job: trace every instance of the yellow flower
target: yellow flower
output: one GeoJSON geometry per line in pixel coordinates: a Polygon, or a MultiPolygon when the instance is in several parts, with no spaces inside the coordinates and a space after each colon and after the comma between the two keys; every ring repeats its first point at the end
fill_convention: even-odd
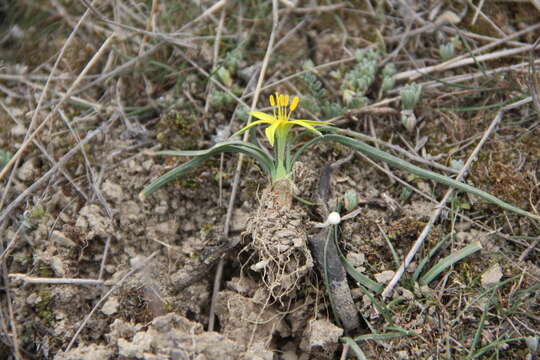
{"type": "Polygon", "coordinates": [[[262,124],[270,124],[265,130],[266,136],[273,147],[276,136],[283,139],[286,138],[290,129],[295,125],[301,126],[320,136],[322,134],[313,127],[316,126],[323,126],[329,124],[325,121],[303,120],[290,120],[291,114],[296,108],[299,102],[298,96],[294,96],[289,106],[289,95],[280,94],[276,92],[275,96],[270,94],[270,104],[273,108],[273,116],[262,112],[251,112],[250,115],[260,120],[258,120],[251,123],[239,131],[235,135],[241,134],[253,127],[262,124]]]}

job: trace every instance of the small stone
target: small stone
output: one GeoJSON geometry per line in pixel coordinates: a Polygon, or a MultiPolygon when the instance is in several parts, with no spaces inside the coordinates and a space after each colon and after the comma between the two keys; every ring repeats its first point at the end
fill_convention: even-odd
{"type": "Polygon", "coordinates": [[[329,224],[334,225],[336,225],[340,223],[341,222],[341,218],[339,213],[335,212],[331,212],[329,215],[327,220],[329,224]]]}
{"type": "Polygon", "coordinates": [[[64,277],[66,274],[66,272],[64,268],[64,262],[58,257],[57,256],[53,256],[51,259],[51,267],[56,275],[60,277],[64,277]]]}
{"type": "Polygon", "coordinates": [[[503,276],[502,270],[500,264],[496,263],[483,273],[481,277],[481,284],[484,288],[488,288],[498,283],[503,276]]]}
{"type": "Polygon", "coordinates": [[[409,291],[409,290],[402,287],[398,287],[398,289],[401,293],[401,297],[402,296],[408,300],[414,300],[415,296],[414,296],[413,292],[409,291]]]}
{"type": "Polygon", "coordinates": [[[56,360],[96,360],[109,359],[113,357],[113,352],[104,345],[88,344],[90,345],[82,345],[69,351],[65,353],[59,352],[57,354],[54,358],[56,360]]]}
{"type": "Polygon", "coordinates": [[[395,273],[395,272],[391,270],[387,270],[380,273],[374,275],[377,282],[384,284],[388,283],[394,277],[395,273]]]}
{"type": "Polygon", "coordinates": [[[109,199],[115,202],[120,202],[123,198],[124,196],[122,188],[118,185],[108,180],[104,182],[102,186],[102,190],[105,196],[109,199]]]}
{"type": "Polygon", "coordinates": [[[30,159],[26,161],[25,161],[21,167],[19,169],[17,173],[18,178],[23,181],[30,181],[37,177],[39,171],[38,170],[36,164],[37,160],[35,159],[30,159]]]}
{"type": "Polygon", "coordinates": [[[281,358],[284,360],[297,360],[298,358],[295,351],[291,350],[287,351],[285,351],[281,354],[281,358]]]}
{"type": "Polygon", "coordinates": [[[101,215],[101,210],[98,206],[94,204],[90,204],[85,206],[80,210],[78,218],[76,222],[76,226],[80,227],[84,231],[89,230],[86,235],[87,239],[90,239],[96,236],[105,237],[110,234],[110,230],[111,220],[101,215]]]}
{"type": "Polygon", "coordinates": [[[242,231],[246,229],[246,225],[249,218],[249,213],[242,209],[243,208],[239,208],[234,210],[232,219],[231,230],[234,231],[242,231]]]}
{"type": "Polygon", "coordinates": [[[115,314],[118,310],[119,305],[120,305],[117,298],[115,297],[110,297],[104,304],[101,310],[102,313],[109,316],[115,314]]]}
{"type": "Polygon", "coordinates": [[[15,136],[15,137],[19,136],[23,136],[26,134],[27,130],[22,124],[18,124],[11,128],[11,135],[15,136]]]}
{"type": "Polygon", "coordinates": [[[37,304],[41,301],[41,297],[36,293],[32,293],[26,297],[26,303],[31,306],[33,306],[37,304]]]}
{"type": "Polygon", "coordinates": [[[364,254],[362,253],[349,252],[346,257],[347,260],[352,266],[357,267],[361,266],[365,263],[366,259],[364,254]]]}
{"type": "Polygon", "coordinates": [[[336,326],[327,320],[323,319],[321,320],[311,320],[307,328],[300,346],[302,350],[313,354],[314,353],[322,352],[330,357],[331,357],[337,349],[339,343],[339,339],[343,334],[343,329],[336,326]]]}
{"type": "Polygon", "coordinates": [[[397,353],[398,359],[403,360],[408,360],[410,359],[409,355],[406,350],[400,350],[402,351],[397,351],[397,353]]]}
{"type": "Polygon", "coordinates": [[[76,246],[76,243],[70,239],[63,233],[57,230],[54,230],[51,235],[51,241],[57,245],[68,248],[72,248],[76,246]]]}

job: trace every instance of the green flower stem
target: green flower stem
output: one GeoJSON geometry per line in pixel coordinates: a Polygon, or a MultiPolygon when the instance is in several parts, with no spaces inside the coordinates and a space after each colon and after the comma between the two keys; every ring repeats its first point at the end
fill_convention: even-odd
{"type": "Polygon", "coordinates": [[[275,179],[273,179],[274,182],[283,177],[287,176],[287,171],[285,165],[285,151],[287,143],[287,134],[282,131],[282,129],[277,130],[276,139],[276,174],[275,179]]]}

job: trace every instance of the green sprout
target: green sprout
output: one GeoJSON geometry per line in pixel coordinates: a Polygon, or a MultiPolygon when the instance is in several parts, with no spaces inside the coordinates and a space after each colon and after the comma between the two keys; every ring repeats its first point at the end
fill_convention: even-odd
{"type": "Polygon", "coordinates": [[[455,56],[455,48],[453,42],[450,42],[445,44],[441,44],[439,47],[439,55],[443,61],[445,61],[449,60],[455,56]]]}
{"type": "Polygon", "coordinates": [[[362,49],[358,49],[355,54],[357,63],[344,77],[341,88],[343,101],[350,108],[362,107],[367,104],[368,100],[365,95],[371,85],[374,81],[377,68],[377,64],[379,59],[379,55],[376,51],[370,50],[366,52],[362,49]]]}
{"type": "Polygon", "coordinates": [[[304,107],[309,111],[313,113],[318,113],[324,119],[328,119],[342,115],[343,109],[339,104],[328,101],[327,91],[323,88],[323,84],[318,80],[316,75],[313,73],[314,69],[313,61],[309,60],[303,63],[303,69],[307,71],[299,77],[303,81],[311,95],[307,100],[304,100],[304,107]]]}
{"type": "Polygon", "coordinates": [[[402,110],[412,110],[417,104],[419,102],[422,91],[421,85],[414,83],[410,84],[406,84],[400,91],[401,100],[401,104],[402,110]]]}
{"type": "Polygon", "coordinates": [[[384,94],[393,89],[396,81],[394,75],[397,71],[395,65],[391,63],[390,63],[386,65],[385,66],[382,71],[383,78],[381,87],[384,94]]]}
{"type": "Polygon", "coordinates": [[[416,116],[413,110],[419,101],[422,92],[422,88],[420,84],[411,83],[413,84],[408,84],[403,87],[400,92],[401,100],[401,119],[402,123],[409,132],[412,132],[416,126],[417,120],[416,116]]]}
{"type": "MultiPolygon", "coordinates": [[[[286,185],[292,183],[291,175],[293,166],[303,152],[320,141],[328,141],[346,146],[371,158],[385,162],[391,166],[408,172],[417,176],[435,181],[475,195],[504,209],[540,221],[540,216],[531,213],[507,203],[492,195],[479,189],[451,178],[417,166],[365,143],[352,137],[339,134],[341,130],[331,126],[330,122],[326,121],[304,120],[294,120],[290,117],[299,104],[299,98],[295,96],[290,100],[288,95],[278,94],[270,96],[270,103],[273,108],[273,115],[260,112],[251,112],[250,115],[258,119],[238,131],[233,137],[241,134],[259,125],[268,125],[265,129],[265,136],[274,150],[274,155],[270,154],[259,142],[235,141],[234,140],[219,142],[209,149],[193,151],[161,151],[156,155],[189,156],[193,158],[166,173],[144,188],[139,196],[142,200],[169,182],[200,164],[207,159],[215,155],[226,152],[233,153],[242,153],[254,159],[262,170],[268,175],[275,190],[285,192],[292,192],[292,186],[275,186],[284,179],[286,185]],[[307,142],[292,153],[293,146],[290,131],[293,126],[300,126],[317,136],[307,142]],[[322,127],[319,132],[315,126],[322,127]]],[[[418,101],[421,89],[419,85],[412,85],[407,88],[415,89],[414,98],[418,101]]],[[[282,194],[286,196],[291,194],[282,194]]]]}

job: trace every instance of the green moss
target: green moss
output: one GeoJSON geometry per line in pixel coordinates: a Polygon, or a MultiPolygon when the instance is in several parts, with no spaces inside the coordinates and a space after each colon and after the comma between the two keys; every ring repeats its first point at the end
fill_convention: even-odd
{"type": "Polygon", "coordinates": [[[201,229],[201,233],[203,237],[204,238],[205,238],[210,234],[211,234],[214,229],[214,226],[215,225],[207,223],[209,224],[204,224],[201,229]]]}
{"type": "Polygon", "coordinates": [[[43,207],[40,205],[38,205],[34,207],[31,212],[31,216],[36,219],[40,219],[41,218],[45,215],[45,211],[43,207]]]}
{"type": "Polygon", "coordinates": [[[39,277],[51,277],[55,274],[54,273],[52,269],[49,265],[41,263],[37,266],[37,273],[39,277]]]}
{"type": "Polygon", "coordinates": [[[184,110],[173,108],[164,112],[158,125],[158,133],[156,138],[159,143],[163,144],[165,148],[173,148],[185,150],[197,149],[199,141],[202,137],[201,127],[197,123],[197,115],[188,108],[184,110]]]}
{"type": "Polygon", "coordinates": [[[38,316],[48,324],[52,323],[54,319],[52,308],[53,296],[45,285],[38,290],[38,294],[41,300],[35,305],[35,309],[38,316]]]}

